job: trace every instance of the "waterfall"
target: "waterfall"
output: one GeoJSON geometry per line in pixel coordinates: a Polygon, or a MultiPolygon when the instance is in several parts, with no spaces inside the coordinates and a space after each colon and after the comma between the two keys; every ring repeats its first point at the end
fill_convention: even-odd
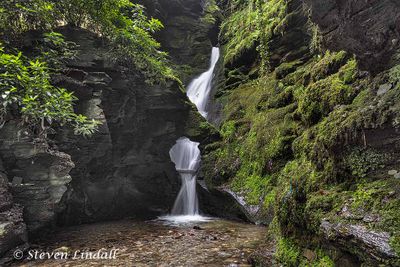
{"type": "Polygon", "coordinates": [[[212,87],[212,82],[214,74],[215,67],[219,59],[220,55],[219,48],[213,46],[212,50],[210,66],[208,70],[200,75],[200,76],[192,81],[189,85],[187,91],[187,95],[191,101],[191,102],[195,104],[199,112],[203,117],[207,119],[207,106],[209,99],[212,87]]]}
{"type": "Polygon", "coordinates": [[[189,215],[198,215],[198,202],[196,192],[196,173],[200,163],[200,151],[198,147],[200,143],[192,142],[187,137],[183,137],[178,139],[176,143],[169,152],[171,159],[175,164],[176,169],[181,176],[182,184],[180,191],[176,199],[172,212],[173,215],[178,215],[182,214],[189,215]]]}
{"type": "MultiPolygon", "coordinates": [[[[198,149],[199,143],[193,142],[189,139],[185,137],[181,137],[176,142],[169,152],[171,161],[175,163],[175,167],[181,178],[182,183],[181,188],[176,199],[170,216],[163,217],[165,220],[177,222],[200,221],[209,219],[199,215],[198,202],[196,191],[196,179],[197,171],[200,165],[201,157],[199,147],[198,149]]],[[[188,98],[195,104],[200,114],[207,119],[207,105],[212,87],[212,82],[215,67],[220,55],[219,48],[213,47],[212,49],[210,66],[208,70],[192,81],[188,87],[187,94],[188,98]]]]}

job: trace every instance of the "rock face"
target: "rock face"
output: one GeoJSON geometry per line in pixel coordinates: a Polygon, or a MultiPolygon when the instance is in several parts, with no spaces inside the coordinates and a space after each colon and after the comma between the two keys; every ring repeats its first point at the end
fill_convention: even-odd
{"type": "Polygon", "coordinates": [[[0,257],[4,255],[7,251],[18,245],[25,243],[27,240],[26,224],[23,222],[22,213],[22,209],[18,204],[14,204],[12,196],[9,190],[8,178],[4,172],[5,170],[2,163],[0,158],[0,257]]]}
{"type": "Polygon", "coordinates": [[[140,2],[147,7],[147,11],[153,16],[160,19],[164,25],[164,29],[159,32],[157,38],[160,42],[164,50],[170,54],[172,62],[176,66],[180,66],[181,79],[187,85],[194,76],[198,75],[208,67],[212,44],[216,45],[217,41],[210,35],[214,26],[200,21],[203,14],[203,3],[206,1],[194,0],[187,0],[183,1],[177,0],[141,0],[140,2]]]}
{"type": "Polygon", "coordinates": [[[53,223],[55,219],[59,202],[66,191],[66,186],[71,180],[69,173],[74,166],[69,155],[50,148],[48,144],[40,142],[36,143],[27,138],[18,137],[19,129],[16,124],[10,122],[4,126],[0,134],[0,153],[3,160],[5,170],[8,176],[8,181],[12,183],[11,190],[13,196],[14,202],[23,207],[23,216],[29,231],[33,234],[39,230],[53,223]]]}
{"type": "Polygon", "coordinates": [[[68,173],[74,166],[69,155],[62,153],[50,148],[48,144],[39,142],[34,142],[29,138],[23,136],[24,132],[13,120],[4,125],[0,132],[0,153],[1,157],[0,164],[0,256],[12,248],[27,242],[28,230],[30,235],[35,235],[40,230],[54,223],[59,206],[58,205],[67,188],[66,185],[72,180],[68,173]]]}
{"type": "Polygon", "coordinates": [[[360,256],[364,263],[368,263],[368,265],[372,266],[381,264],[386,261],[397,258],[396,254],[389,244],[390,240],[390,234],[386,232],[380,232],[372,231],[361,225],[357,225],[338,223],[331,223],[327,221],[322,221],[320,228],[327,241],[333,242],[337,247],[338,243],[342,249],[346,249],[360,256]],[[369,256],[362,257],[362,255],[367,255],[369,256]]]}
{"type": "Polygon", "coordinates": [[[393,65],[399,61],[394,58],[395,51],[400,47],[400,2],[389,0],[359,0],[343,1],[329,0],[325,1],[313,0],[305,0],[311,12],[311,18],[320,27],[323,36],[324,46],[336,51],[341,50],[345,50],[356,55],[362,64],[361,67],[376,72],[383,69],[389,65],[393,65]]]}

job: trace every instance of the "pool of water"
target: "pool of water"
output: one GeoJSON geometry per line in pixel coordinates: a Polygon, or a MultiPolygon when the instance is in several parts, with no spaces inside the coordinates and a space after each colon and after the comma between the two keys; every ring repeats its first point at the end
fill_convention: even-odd
{"type": "Polygon", "coordinates": [[[250,266],[248,258],[255,253],[271,254],[272,245],[265,243],[266,229],[260,226],[204,217],[192,218],[183,218],[179,217],[162,217],[155,221],[140,222],[128,220],[77,226],[60,229],[56,232],[43,237],[32,245],[31,249],[41,252],[48,252],[61,251],[68,254],[68,258],[60,259],[26,260],[13,266],[44,266],[48,267],[69,266],[250,266]],[[76,251],[95,252],[100,250],[108,251],[117,250],[114,258],[99,259],[75,258],[71,257],[76,251]]]}

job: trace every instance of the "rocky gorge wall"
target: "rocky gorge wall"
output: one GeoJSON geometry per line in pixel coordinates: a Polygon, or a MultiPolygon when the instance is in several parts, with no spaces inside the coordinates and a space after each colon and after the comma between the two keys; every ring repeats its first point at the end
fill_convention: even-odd
{"type": "Polygon", "coordinates": [[[28,232],[31,237],[36,235],[45,228],[50,228],[55,225],[55,221],[59,210],[59,203],[67,188],[67,184],[71,181],[70,170],[75,166],[69,155],[59,151],[45,142],[38,140],[33,140],[27,133],[26,129],[20,127],[17,121],[9,120],[2,128],[0,132],[0,147],[1,185],[0,198],[1,202],[0,209],[0,256],[15,246],[20,245],[27,244],[28,240],[28,232]]]}
{"type": "Polygon", "coordinates": [[[224,54],[224,83],[217,94],[224,107],[220,141],[208,146],[204,170],[208,186],[220,188],[230,192],[244,204],[251,220],[271,226],[270,234],[277,239],[276,260],[284,266],[368,266],[397,266],[399,261],[398,239],[399,187],[397,176],[399,166],[397,149],[399,145],[398,112],[399,83],[398,66],[398,18],[399,6],[397,1],[274,1],[258,1],[238,2],[224,1],[221,6],[225,16],[221,29],[220,40],[224,54]]]}
{"type": "Polygon", "coordinates": [[[106,62],[102,56],[107,52],[103,46],[96,46],[96,37],[80,30],[72,30],[72,32],[64,32],[65,36],[80,45],[79,62],[71,63],[66,75],[58,78],[58,84],[74,92],[80,100],[76,110],[103,121],[100,131],[89,139],[78,138],[71,133],[66,132],[56,137],[60,149],[70,154],[77,166],[72,170],[71,175],[80,179],[74,179],[62,202],[66,205],[66,211],[61,221],[71,223],[122,217],[127,214],[137,217],[151,217],[157,214],[166,213],[172,205],[179,186],[174,167],[169,158],[168,151],[179,137],[185,135],[193,139],[204,142],[208,139],[207,126],[200,128],[202,120],[188,102],[178,83],[172,82],[165,86],[149,86],[143,82],[143,78],[106,62]]]}

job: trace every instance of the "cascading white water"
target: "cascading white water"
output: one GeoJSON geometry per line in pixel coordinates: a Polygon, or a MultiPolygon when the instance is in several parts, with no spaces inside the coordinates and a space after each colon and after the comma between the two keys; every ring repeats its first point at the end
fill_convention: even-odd
{"type": "MultiPolygon", "coordinates": [[[[199,143],[193,142],[186,137],[182,137],[177,140],[175,145],[170,149],[170,157],[181,177],[182,183],[180,191],[175,201],[171,216],[162,217],[162,219],[176,223],[183,223],[193,221],[202,221],[210,219],[199,215],[198,203],[196,191],[196,179],[197,171],[200,165],[201,157],[199,147],[198,149],[199,143]]],[[[212,82],[215,67],[220,55],[219,48],[213,47],[212,50],[210,68],[205,72],[191,82],[188,88],[187,93],[188,98],[196,105],[200,114],[207,119],[207,105],[212,87],[212,82]]]]}
{"type": "Polygon", "coordinates": [[[169,152],[171,159],[175,164],[176,169],[179,173],[182,181],[182,185],[179,193],[176,199],[174,206],[172,210],[172,215],[179,215],[183,214],[188,215],[198,215],[198,202],[196,192],[196,173],[199,167],[200,161],[200,151],[198,147],[200,143],[192,142],[187,137],[183,137],[178,139],[176,143],[169,152]]]}
{"type": "Polygon", "coordinates": [[[212,50],[210,67],[207,71],[203,73],[197,78],[192,81],[189,85],[187,91],[187,95],[191,101],[191,102],[195,104],[199,112],[203,117],[207,119],[208,112],[207,111],[207,106],[209,99],[212,87],[212,82],[214,74],[215,67],[219,59],[220,55],[220,51],[218,47],[213,47],[212,50]]]}

